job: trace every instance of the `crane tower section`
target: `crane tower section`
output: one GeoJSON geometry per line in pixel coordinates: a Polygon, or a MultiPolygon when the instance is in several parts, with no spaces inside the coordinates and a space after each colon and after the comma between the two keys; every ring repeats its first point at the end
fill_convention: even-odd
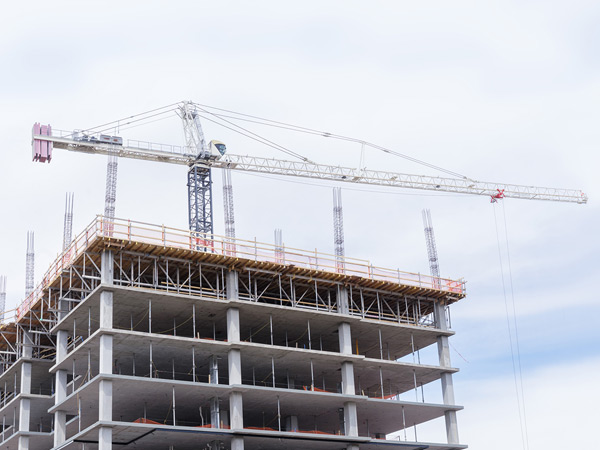
{"type": "Polygon", "coordinates": [[[225,145],[218,141],[212,141],[207,145],[204,136],[197,108],[192,102],[186,101],[181,104],[177,111],[182,120],[185,139],[185,153],[194,155],[194,159],[190,162],[187,180],[188,194],[188,215],[190,231],[197,233],[199,238],[210,236],[214,233],[213,220],[212,182],[211,164],[225,153],[225,145]]]}

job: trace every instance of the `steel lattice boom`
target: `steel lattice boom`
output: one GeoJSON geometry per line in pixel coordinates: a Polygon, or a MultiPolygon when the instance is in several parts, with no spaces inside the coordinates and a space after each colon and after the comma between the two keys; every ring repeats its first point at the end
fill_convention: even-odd
{"type": "Polygon", "coordinates": [[[587,203],[588,196],[579,190],[529,186],[478,181],[470,179],[406,174],[386,171],[365,170],[307,162],[299,162],[267,158],[227,154],[226,158],[198,161],[197,156],[184,147],[136,141],[130,141],[124,146],[89,142],[83,142],[72,138],[72,132],[61,132],[53,129],[54,136],[34,134],[33,139],[52,143],[54,148],[94,154],[107,154],[114,152],[120,157],[153,161],[190,166],[199,163],[206,168],[222,168],[229,167],[234,170],[267,174],[292,176],[333,181],[381,186],[497,197],[501,190],[504,198],[566,202],[582,204],[587,203]]]}

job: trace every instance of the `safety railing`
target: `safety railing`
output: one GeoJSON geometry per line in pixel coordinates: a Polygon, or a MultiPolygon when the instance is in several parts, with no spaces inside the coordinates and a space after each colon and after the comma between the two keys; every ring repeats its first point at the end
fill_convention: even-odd
{"type": "Polygon", "coordinates": [[[465,294],[465,284],[463,280],[454,280],[434,277],[418,273],[413,273],[375,266],[370,261],[347,257],[341,257],[330,254],[287,247],[280,247],[273,244],[201,233],[158,225],[122,219],[112,219],[98,216],[72,242],[70,246],[53,262],[38,286],[21,304],[16,311],[17,320],[23,317],[41,296],[43,292],[71,262],[81,255],[96,238],[108,238],[138,243],[210,253],[256,261],[275,263],[323,271],[424,288],[434,289],[457,294],[465,294]]]}

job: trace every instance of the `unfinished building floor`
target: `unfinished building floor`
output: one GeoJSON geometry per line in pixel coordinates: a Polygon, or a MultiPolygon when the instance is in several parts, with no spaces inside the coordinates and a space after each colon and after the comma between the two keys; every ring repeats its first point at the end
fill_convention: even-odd
{"type": "Polygon", "coordinates": [[[464,297],[464,283],[373,267],[370,263],[297,250],[282,251],[256,242],[208,239],[184,231],[126,221],[109,223],[99,216],[49,270],[42,283],[19,309],[16,322],[2,328],[0,389],[1,449],[101,449],[123,448],[164,449],[379,449],[383,445],[394,448],[447,450],[467,448],[459,443],[454,400],[448,342],[448,306],[464,297]],[[416,432],[420,424],[444,417],[447,442],[433,444],[416,432]],[[423,364],[413,355],[433,345],[437,346],[438,364],[423,364]],[[442,402],[426,402],[422,386],[439,385],[442,402]]]}

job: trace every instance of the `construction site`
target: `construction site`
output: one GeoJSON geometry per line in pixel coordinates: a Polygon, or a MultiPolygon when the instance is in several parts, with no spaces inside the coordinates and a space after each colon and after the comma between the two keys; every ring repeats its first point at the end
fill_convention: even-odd
{"type": "Polygon", "coordinates": [[[422,211],[430,275],[380,267],[376,263],[345,255],[340,187],[333,188],[333,254],[284,246],[278,230],[273,244],[236,238],[230,172],[238,170],[324,180],[485,196],[494,202],[507,198],[585,203],[588,198],[580,191],[487,183],[459,178],[428,177],[315,164],[308,160],[292,161],[231,155],[222,141],[205,141],[200,120],[210,116],[201,105],[183,101],[163,111],[177,114],[183,123],[186,143],[178,146],[124,140],[103,128],[65,132],[35,123],[32,138],[34,162],[53,161],[55,149],[108,156],[105,210],[72,237],[73,199],[67,196],[63,248],[36,286],[33,271],[33,234],[28,235],[26,296],[14,313],[14,320],[2,324],[0,351],[0,448],[9,450],[76,449],[216,450],[326,449],[375,450],[382,448],[448,450],[468,448],[460,441],[457,414],[463,407],[454,400],[453,377],[459,370],[451,364],[449,340],[452,336],[450,306],[466,298],[465,280],[440,277],[430,212],[422,211]],[[129,158],[188,166],[189,230],[115,217],[117,158],[129,158]],[[225,234],[215,234],[211,170],[224,170],[225,234]],[[432,421],[444,428],[445,442],[435,442],[419,431],[422,425],[432,421]],[[437,351],[437,364],[421,363],[420,352],[426,349],[437,351]],[[428,399],[425,388],[438,390],[441,401],[428,399]]]}

